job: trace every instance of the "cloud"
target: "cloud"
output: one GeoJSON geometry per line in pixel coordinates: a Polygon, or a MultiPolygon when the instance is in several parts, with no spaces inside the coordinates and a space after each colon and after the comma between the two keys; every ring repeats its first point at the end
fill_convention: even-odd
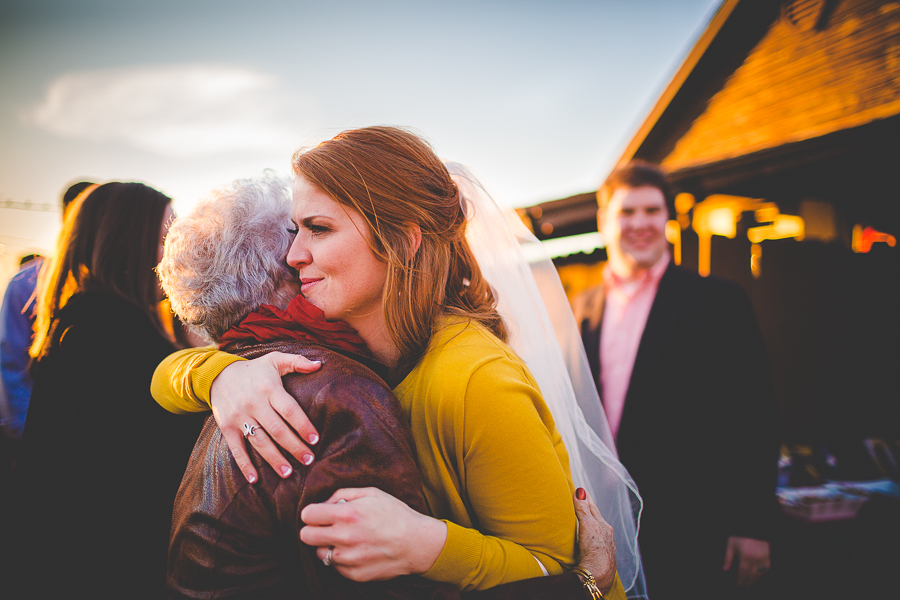
{"type": "Polygon", "coordinates": [[[61,136],[94,141],[119,141],[168,157],[194,157],[229,151],[270,151],[291,144],[286,121],[307,103],[283,87],[274,76],[239,67],[217,65],[187,64],[71,73],[65,74],[51,83],[43,100],[23,115],[27,123],[61,136]]]}

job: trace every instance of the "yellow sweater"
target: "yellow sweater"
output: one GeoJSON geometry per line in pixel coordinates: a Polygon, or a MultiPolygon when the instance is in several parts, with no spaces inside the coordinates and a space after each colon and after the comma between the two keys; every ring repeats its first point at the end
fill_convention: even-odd
{"type": "Polygon", "coordinates": [[[537,558],[550,574],[560,574],[576,564],[576,521],[572,500],[574,489],[569,471],[568,455],[537,385],[524,364],[509,348],[481,326],[458,319],[447,319],[444,327],[438,329],[423,359],[394,391],[410,421],[426,496],[432,515],[447,522],[449,539],[426,578],[457,584],[462,589],[484,589],[507,582],[543,575],[537,558]]]}
{"type": "MultiPolygon", "coordinates": [[[[559,574],[575,566],[577,524],[571,499],[574,491],[568,464],[568,456],[537,385],[524,363],[504,344],[479,325],[451,317],[437,331],[421,363],[393,390],[410,420],[426,497],[433,515],[448,523],[448,540],[426,578],[454,584],[464,590],[489,588],[502,583],[543,575],[538,560],[550,574],[559,574]]],[[[194,412],[209,409],[209,391],[213,378],[238,357],[208,349],[190,349],[171,355],[155,372],[151,393],[163,407],[174,412],[194,412]]],[[[611,596],[625,598],[618,580],[611,596]]]]}

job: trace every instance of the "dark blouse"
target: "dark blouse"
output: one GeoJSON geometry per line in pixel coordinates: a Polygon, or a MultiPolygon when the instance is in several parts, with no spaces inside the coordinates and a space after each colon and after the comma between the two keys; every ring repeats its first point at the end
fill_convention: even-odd
{"type": "Polygon", "coordinates": [[[151,397],[149,387],[155,366],[175,349],[138,307],[113,294],[85,293],[74,296],[60,314],[49,352],[36,367],[34,386],[24,432],[18,484],[19,558],[17,573],[23,584],[22,597],[164,598],[167,548],[174,498],[202,424],[202,416],[178,416],[165,411],[151,397]]]}

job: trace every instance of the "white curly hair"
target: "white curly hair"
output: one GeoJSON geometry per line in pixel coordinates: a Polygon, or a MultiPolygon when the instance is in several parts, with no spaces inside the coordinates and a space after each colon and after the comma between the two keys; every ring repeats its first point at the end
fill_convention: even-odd
{"type": "Polygon", "coordinates": [[[267,170],[261,177],[238,180],[214,190],[199,202],[187,216],[176,218],[165,239],[164,256],[157,269],[161,284],[179,318],[197,333],[214,342],[251,312],[264,303],[284,308],[301,290],[296,272],[288,266],[285,259],[293,238],[290,217],[291,200],[290,181],[267,170]]]}

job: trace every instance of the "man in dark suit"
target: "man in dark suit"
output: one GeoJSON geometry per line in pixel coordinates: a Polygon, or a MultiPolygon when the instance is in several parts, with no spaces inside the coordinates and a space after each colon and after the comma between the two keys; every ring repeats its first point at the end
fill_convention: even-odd
{"type": "Polygon", "coordinates": [[[683,270],[671,263],[664,232],[671,193],[664,172],[651,164],[633,163],[614,172],[598,193],[598,225],[607,245],[608,259],[601,284],[572,301],[591,368],[622,460],[637,484],[645,503],[639,539],[650,596],[656,598],[700,597],[721,598],[735,585],[753,585],[770,567],[768,536],[774,516],[778,441],[773,386],[765,348],[747,295],[736,285],[683,270]]]}

